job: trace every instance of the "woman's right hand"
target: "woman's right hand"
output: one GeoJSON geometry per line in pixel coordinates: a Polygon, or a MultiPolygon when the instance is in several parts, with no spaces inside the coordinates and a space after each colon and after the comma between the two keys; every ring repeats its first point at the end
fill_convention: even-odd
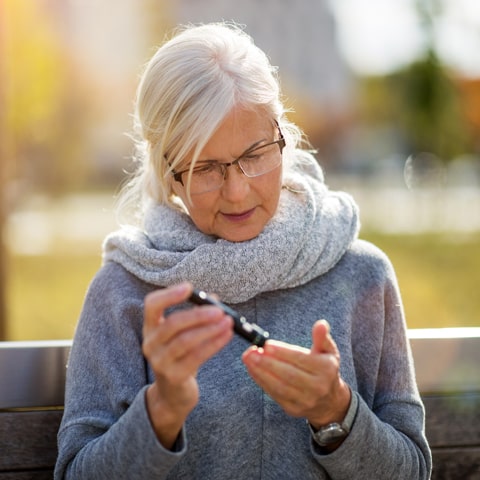
{"type": "Polygon", "coordinates": [[[186,282],[174,286],[152,292],[146,296],[144,305],[143,352],[155,375],[155,382],[147,389],[146,398],[147,410],[157,437],[164,447],[172,448],[186,418],[196,405],[199,397],[198,385],[196,379],[197,370],[203,363],[219,351],[231,340],[233,333],[233,321],[220,308],[213,306],[203,306],[180,310],[165,316],[165,310],[187,300],[192,292],[192,285],[186,282]]]}

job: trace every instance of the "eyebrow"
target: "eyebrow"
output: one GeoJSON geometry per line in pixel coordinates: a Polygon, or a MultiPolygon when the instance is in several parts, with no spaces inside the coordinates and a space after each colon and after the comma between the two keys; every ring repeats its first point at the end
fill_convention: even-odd
{"type": "MultiPolygon", "coordinates": [[[[261,147],[263,142],[264,143],[268,143],[268,140],[264,139],[262,139],[254,143],[244,151],[237,157],[235,157],[234,161],[253,151],[257,148],[261,147]]],[[[208,159],[202,160],[198,159],[195,165],[201,164],[218,163],[222,163],[217,160],[213,159],[208,159]]]]}

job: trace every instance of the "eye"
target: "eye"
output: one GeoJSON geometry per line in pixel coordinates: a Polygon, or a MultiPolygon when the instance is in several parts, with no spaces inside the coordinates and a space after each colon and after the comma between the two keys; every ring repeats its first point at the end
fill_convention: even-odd
{"type": "Polygon", "coordinates": [[[262,152],[260,152],[254,151],[256,152],[252,152],[243,156],[242,158],[248,161],[249,160],[256,160],[262,157],[262,152]]]}
{"type": "Polygon", "coordinates": [[[206,163],[199,166],[196,166],[193,170],[193,174],[198,175],[205,175],[210,173],[215,172],[218,170],[217,164],[213,162],[209,162],[211,163],[206,163]]]}
{"type": "Polygon", "coordinates": [[[252,152],[247,152],[242,158],[246,160],[247,161],[256,161],[262,159],[265,155],[269,153],[270,149],[270,145],[265,145],[267,146],[262,146],[251,151],[252,152]]]}

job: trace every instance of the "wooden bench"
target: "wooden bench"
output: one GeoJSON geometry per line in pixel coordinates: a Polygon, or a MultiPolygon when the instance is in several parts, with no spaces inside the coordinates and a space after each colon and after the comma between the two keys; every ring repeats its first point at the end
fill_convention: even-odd
{"type": "Polygon", "coordinates": [[[415,361],[417,380],[426,409],[426,434],[432,451],[433,461],[432,480],[480,480],[480,327],[470,329],[443,329],[413,330],[409,331],[410,340],[415,361]]]}
{"type": "Polygon", "coordinates": [[[64,392],[66,365],[71,341],[51,341],[49,342],[0,342],[0,480],[52,479],[54,466],[57,453],[56,436],[63,412],[64,392]]]}
{"type": "MultiPolygon", "coordinates": [[[[466,329],[411,330],[409,334],[416,365],[417,379],[427,411],[426,432],[432,449],[434,465],[432,479],[465,480],[480,479],[480,329],[466,329]]],[[[62,414],[65,371],[70,342],[0,342],[0,480],[52,479],[56,455],[56,435],[62,414]]]]}

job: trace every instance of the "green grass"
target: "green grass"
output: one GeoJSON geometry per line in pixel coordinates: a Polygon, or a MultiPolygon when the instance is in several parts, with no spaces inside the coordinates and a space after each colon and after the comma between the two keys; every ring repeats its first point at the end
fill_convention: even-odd
{"type": "MultiPolygon", "coordinates": [[[[362,236],[383,249],[390,257],[397,273],[407,316],[409,328],[420,328],[468,326],[480,326],[480,296],[478,292],[480,281],[480,235],[465,237],[437,235],[403,236],[389,236],[371,233],[362,236]]],[[[84,255],[11,256],[8,268],[7,311],[9,316],[8,329],[8,340],[60,339],[71,338],[80,312],[85,292],[90,281],[100,264],[100,256],[87,250],[84,255]]]]}
{"type": "Polygon", "coordinates": [[[89,283],[100,265],[100,256],[91,254],[70,256],[62,255],[28,256],[15,256],[10,259],[8,272],[7,299],[7,340],[27,340],[66,339],[71,338],[81,309],[85,293],[89,283]]]}
{"type": "Polygon", "coordinates": [[[441,327],[480,326],[480,297],[479,293],[480,277],[480,234],[470,236],[448,235],[431,235],[389,236],[372,234],[365,236],[388,254],[395,268],[400,286],[409,328],[432,328],[441,327]]]}

